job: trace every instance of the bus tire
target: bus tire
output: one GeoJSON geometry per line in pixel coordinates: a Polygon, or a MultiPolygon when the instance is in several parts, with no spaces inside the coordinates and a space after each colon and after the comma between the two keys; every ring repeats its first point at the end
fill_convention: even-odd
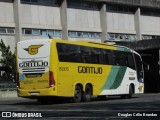
{"type": "Polygon", "coordinates": [[[76,86],[75,88],[73,100],[76,104],[77,103],[81,102],[82,96],[82,90],[80,86],[76,86]]]}
{"type": "Polygon", "coordinates": [[[92,93],[92,89],[91,85],[86,85],[85,90],[83,94],[83,100],[84,102],[88,102],[91,101],[92,94],[93,92],[92,93]]]}
{"type": "Polygon", "coordinates": [[[129,90],[128,98],[132,98],[132,97],[134,93],[134,91],[132,85],[130,85],[129,90]]]}

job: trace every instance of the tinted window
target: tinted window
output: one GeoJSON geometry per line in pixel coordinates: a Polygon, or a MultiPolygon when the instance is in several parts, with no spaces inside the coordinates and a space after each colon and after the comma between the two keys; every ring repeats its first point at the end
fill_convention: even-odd
{"type": "MultiPolygon", "coordinates": [[[[135,69],[135,66],[133,54],[130,52],[118,51],[114,50],[110,50],[98,48],[88,47],[84,46],[76,45],[71,44],[57,43],[57,49],[58,53],[59,61],[64,62],[69,62],[82,63],[99,64],[113,65],[124,66],[131,67],[129,68],[135,69]]],[[[138,68],[140,68],[139,64],[138,63],[141,63],[136,60],[137,61],[137,66],[139,66],[138,68]]]]}
{"type": "Polygon", "coordinates": [[[68,59],[70,60],[67,62],[81,62],[80,55],[80,53],[79,46],[75,45],[68,45],[70,44],[66,45],[67,47],[68,59]]]}
{"type": "Polygon", "coordinates": [[[122,6],[111,5],[107,5],[106,8],[107,12],[117,12],[121,13],[134,14],[136,10],[134,7],[122,6]]]}
{"type": "Polygon", "coordinates": [[[146,9],[142,8],[141,11],[141,15],[152,16],[160,16],[160,13],[158,9],[146,9]]]}
{"type": "Polygon", "coordinates": [[[91,48],[91,63],[96,64],[103,64],[104,63],[103,58],[103,53],[102,49],[96,48],[91,48]]]}
{"type": "Polygon", "coordinates": [[[54,6],[59,6],[60,4],[60,0],[21,0],[21,3],[26,4],[32,4],[41,5],[54,6]]]}
{"type": "Polygon", "coordinates": [[[128,55],[128,66],[133,69],[135,69],[135,64],[134,60],[133,55],[132,53],[127,53],[128,55]]]}
{"type": "Polygon", "coordinates": [[[81,9],[88,9],[91,10],[89,9],[94,10],[99,10],[100,9],[100,5],[98,3],[85,1],[81,0],[83,1],[73,0],[68,0],[67,3],[67,7],[71,8],[75,8],[78,9],[76,8],[81,9]]]}
{"type": "Polygon", "coordinates": [[[121,66],[125,66],[126,64],[124,60],[124,56],[123,52],[119,51],[114,51],[114,58],[116,62],[115,64],[121,66]]]}
{"type": "Polygon", "coordinates": [[[66,44],[57,43],[57,49],[58,53],[59,61],[64,62],[81,62],[80,55],[79,46],[76,45],[66,44]]]}
{"type": "Polygon", "coordinates": [[[0,33],[6,33],[6,28],[0,28],[0,33]]]}
{"type": "Polygon", "coordinates": [[[142,62],[140,58],[141,57],[136,54],[134,54],[136,63],[137,73],[138,81],[140,82],[144,82],[143,79],[143,69],[142,62]]]}
{"type": "Polygon", "coordinates": [[[129,68],[135,69],[135,65],[134,60],[132,53],[128,52],[118,51],[114,51],[114,56],[115,64],[114,62],[115,65],[124,66],[131,67],[129,68]]]}
{"type": "Polygon", "coordinates": [[[137,71],[139,72],[143,70],[142,67],[142,63],[140,57],[136,54],[134,54],[136,63],[137,71]]]}
{"type": "Polygon", "coordinates": [[[10,34],[14,34],[15,33],[15,29],[13,28],[7,28],[7,33],[10,34]]]}
{"type": "Polygon", "coordinates": [[[82,59],[82,62],[85,63],[91,63],[91,52],[89,47],[81,46],[80,47],[80,51],[82,59]]]}
{"type": "Polygon", "coordinates": [[[112,65],[116,64],[115,63],[115,62],[112,51],[110,50],[104,50],[104,58],[105,64],[112,65]]]}
{"type": "Polygon", "coordinates": [[[57,43],[57,49],[58,53],[59,61],[66,62],[68,61],[68,57],[67,54],[68,56],[67,52],[67,48],[66,44],[63,44],[57,43]]]}
{"type": "Polygon", "coordinates": [[[25,32],[26,35],[31,35],[32,34],[32,30],[30,29],[26,29],[25,32]]]}

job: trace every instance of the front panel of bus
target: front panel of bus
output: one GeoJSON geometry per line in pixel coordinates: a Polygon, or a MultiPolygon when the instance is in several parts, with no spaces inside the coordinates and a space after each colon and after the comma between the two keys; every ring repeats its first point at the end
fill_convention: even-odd
{"type": "Polygon", "coordinates": [[[51,41],[49,40],[29,40],[27,41],[23,41],[18,43],[17,46],[17,64],[18,78],[18,96],[25,97],[47,96],[52,94],[53,96],[53,90],[50,90],[54,84],[53,78],[52,75],[53,75],[52,71],[49,70],[50,62],[50,47],[51,41]]]}

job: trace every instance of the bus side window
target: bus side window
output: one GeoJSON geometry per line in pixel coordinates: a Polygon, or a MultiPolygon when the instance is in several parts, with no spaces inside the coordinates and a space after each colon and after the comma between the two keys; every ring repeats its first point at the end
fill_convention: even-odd
{"type": "Polygon", "coordinates": [[[113,51],[113,55],[114,65],[116,65],[120,66],[120,59],[119,55],[121,55],[117,52],[119,51],[113,51]]]}
{"type": "Polygon", "coordinates": [[[61,43],[57,43],[57,48],[59,60],[61,62],[74,62],[78,63],[81,62],[80,56],[80,52],[79,47],[78,45],[67,44],[61,43]]]}
{"type": "Polygon", "coordinates": [[[82,62],[83,63],[91,63],[91,52],[89,47],[81,46],[80,47],[80,51],[82,62]]]}
{"type": "Polygon", "coordinates": [[[122,66],[126,66],[129,67],[128,52],[122,52],[123,62],[122,61],[122,66]]]}
{"type": "Polygon", "coordinates": [[[121,51],[115,51],[114,53],[116,61],[116,64],[120,66],[127,66],[127,65],[128,59],[127,61],[125,52],[121,51]]]}
{"type": "Polygon", "coordinates": [[[136,63],[137,73],[138,81],[140,82],[144,82],[142,78],[143,78],[143,68],[142,61],[140,57],[141,56],[139,56],[136,54],[134,54],[136,63]]]}
{"type": "Polygon", "coordinates": [[[104,58],[105,64],[112,65],[116,64],[115,63],[114,56],[113,55],[113,51],[109,50],[104,50],[104,58]]]}
{"type": "Polygon", "coordinates": [[[91,63],[96,64],[103,64],[104,63],[103,60],[103,53],[101,49],[97,48],[91,48],[91,63]]]}
{"type": "Polygon", "coordinates": [[[127,66],[135,70],[135,66],[133,54],[131,53],[127,53],[128,59],[128,65],[127,66]]]}
{"type": "Polygon", "coordinates": [[[67,46],[68,50],[67,50],[69,61],[67,62],[73,62],[80,63],[81,62],[80,57],[80,52],[79,47],[80,46],[76,45],[67,44],[67,46]]]}
{"type": "Polygon", "coordinates": [[[68,62],[68,58],[67,55],[68,57],[67,48],[66,44],[58,43],[57,44],[57,49],[59,61],[64,62],[68,62]]]}

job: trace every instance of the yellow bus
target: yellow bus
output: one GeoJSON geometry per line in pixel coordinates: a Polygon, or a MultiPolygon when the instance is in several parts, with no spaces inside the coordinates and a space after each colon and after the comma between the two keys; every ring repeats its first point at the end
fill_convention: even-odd
{"type": "Polygon", "coordinates": [[[44,103],[49,99],[56,97],[72,97],[74,102],[90,101],[92,96],[119,95],[123,97],[132,97],[132,94],[143,93],[144,91],[144,75],[142,61],[141,56],[136,52],[126,47],[114,45],[108,45],[104,43],[98,43],[83,41],[69,41],[65,40],[45,39],[38,39],[36,40],[31,40],[21,41],[17,43],[17,76],[18,96],[21,97],[31,98],[35,98],[44,103]]]}

